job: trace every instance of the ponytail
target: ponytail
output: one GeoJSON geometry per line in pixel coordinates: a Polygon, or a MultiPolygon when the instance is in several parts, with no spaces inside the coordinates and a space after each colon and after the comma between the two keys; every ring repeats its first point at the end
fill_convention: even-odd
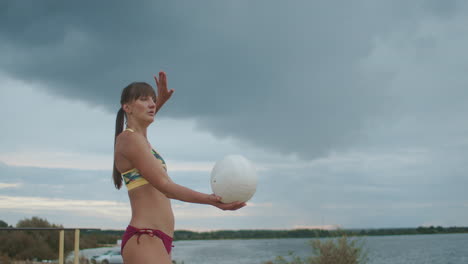
{"type": "Polygon", "coordinates": [[[117,114],[115,130],[114,149],[114,155],[113,174],[113,178],[114,184],[117,189],[120,189],[122,185],[122,180],[120,172],[117,169],[115,163],[115,145],[117,136],[123,131],[124,123],[125,111],[121,108],[120,108],[117,114]]]}

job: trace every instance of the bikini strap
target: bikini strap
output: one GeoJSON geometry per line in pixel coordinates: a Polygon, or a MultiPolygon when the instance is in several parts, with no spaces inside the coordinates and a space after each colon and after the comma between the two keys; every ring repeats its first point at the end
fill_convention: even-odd
{"type": "Polygon", "coordinates": [[[141,235],[146,234],[150,235],[152,237],[155,235],[153,231],[154,230],[148,229],[140,229],[136,228],[135,234],[137,235],[137,244],[139,244],[139,240],[141,235]]]}
{"type": "Polygon", "coordinates": [[[134,132],[134,130],[130,128],[127,128],[123,131],[127,131],[134,132]]]}

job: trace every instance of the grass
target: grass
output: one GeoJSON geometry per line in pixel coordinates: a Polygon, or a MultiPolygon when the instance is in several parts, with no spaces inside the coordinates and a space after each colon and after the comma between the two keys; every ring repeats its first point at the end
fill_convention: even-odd
{"type": "Polygon", "coordinates": [[[353,238],[349,238],[346,236],[342,236],[337,238],[322,240],[315,239],[310,242],[311,250],[311,256],[306,258],[302,258],[296,255],[291,251],[288,256],[278,256],[275,260],[266,262],[263,264],[364,264],[368,262],[367,253],[364,249],[364,244],[361,239],[353,238]]]}

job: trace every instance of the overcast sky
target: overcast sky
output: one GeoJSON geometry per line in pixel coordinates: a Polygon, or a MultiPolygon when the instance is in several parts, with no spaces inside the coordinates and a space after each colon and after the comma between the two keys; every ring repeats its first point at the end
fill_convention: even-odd
{"type": "Polygon", "coordinates": [[[278,1],[265,0],[209,1],[15,1],[0,2],[0,104],[3,110],[0,138],[0,219],[14,226],[20,219],[38,216],[68,227],[86,227],[124,229],[130,220],[130,208],[126,189],[116,190],[111,181],[115,119],[122,89],[133,80],[153,83],[152,76],[161,70],[167,72],[169,87],[175,89],[174,95],[159,113],[149,131],[149,140],[167,161],[169,175],[176,183],[210,194],[210,171],[216,161],[229,154],[242,154],[258,167],[259,181],[257,192],[247,207],[235,212],[224,212],[213,207],[173,201],[177,229],[205,230],[322,227],[362,228],[413,227],[425,225],[468,226],[468,73],[468,2],[459,0],[438,0],[278,1]]]}

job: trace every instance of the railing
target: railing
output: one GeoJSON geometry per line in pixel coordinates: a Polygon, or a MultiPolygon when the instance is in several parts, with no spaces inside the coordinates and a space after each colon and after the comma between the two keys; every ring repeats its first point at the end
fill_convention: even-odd
{"type": "Polygon", "coordinates": [[[1,230],[12,231],[34,231],[55,230],[59,230],[59,264],[64,264],[64,231],[67,230],[74,230],[75,232],[74,243],[74,264],[79,264],[79,246],[80,230],[99,230],[101,229],[91,228],[0,228],[0,232],[1,230]]]}

